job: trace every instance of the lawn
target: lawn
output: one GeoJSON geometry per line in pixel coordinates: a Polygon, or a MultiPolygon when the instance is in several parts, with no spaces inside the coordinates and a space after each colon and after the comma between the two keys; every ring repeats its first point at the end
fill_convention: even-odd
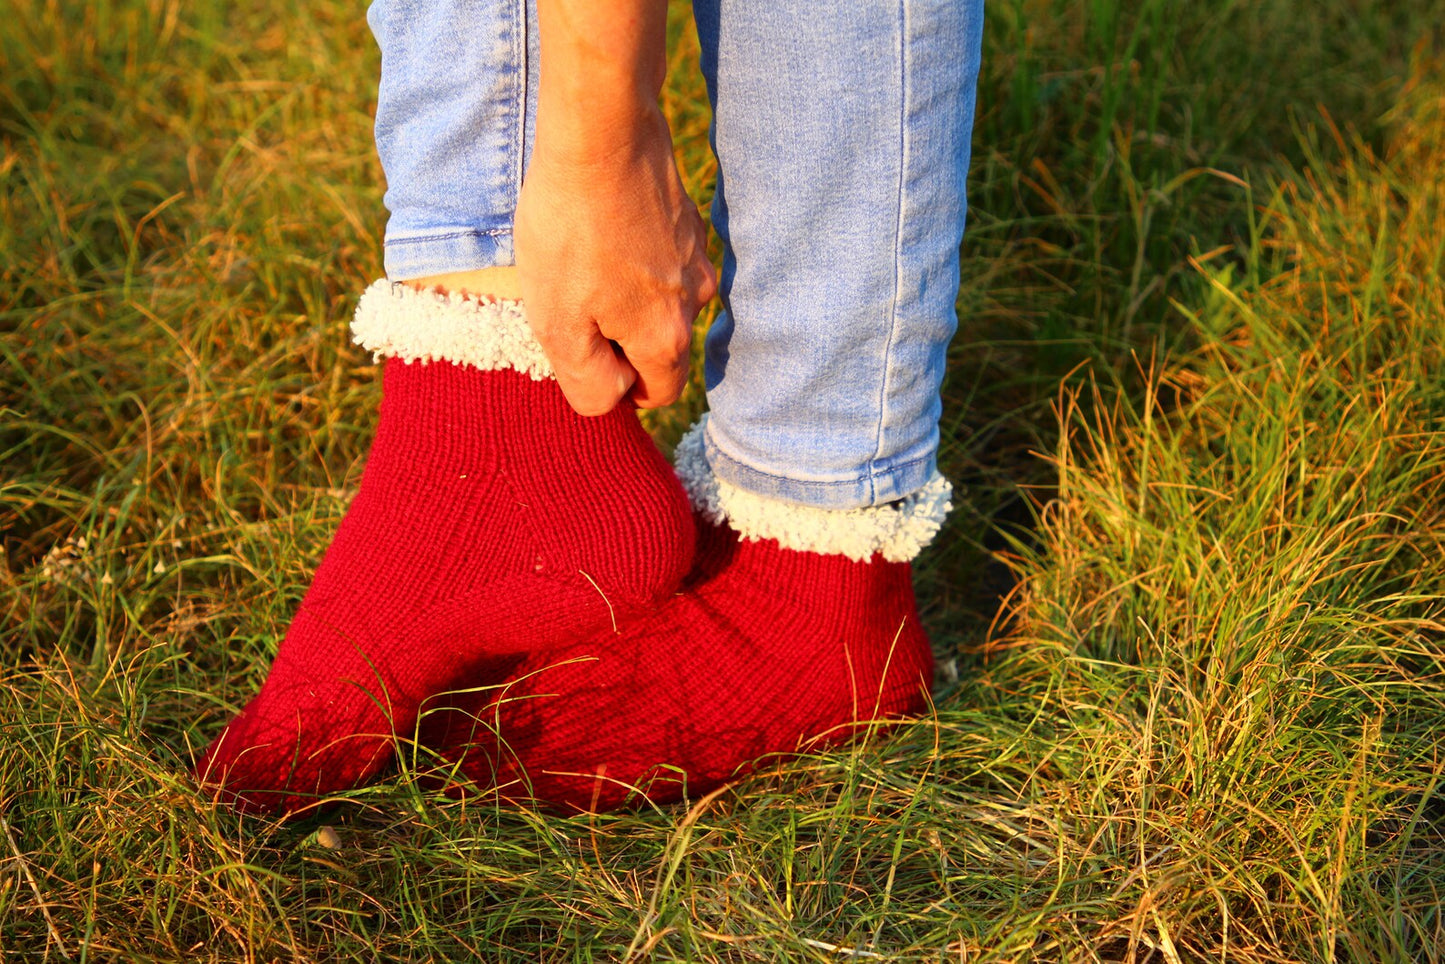
{"type": "MultiPolygon", "coordinates": [[[[378,368],[346,336],[357,295],[380,272],[381,174],[369,141],[377,56],[359,7],[322,0],[226,5],[159,0],[5,2],[0,16],[0,960],[104,961],[480,960],[1354,962],[1445,961],[1445,58],[1445,3],[1186,3],[1181,0],[990,0],[941,463],[958,488],[954,516],[916,575],[940,670],[932,713],[845,750],[778,763],[710,798],[620,814],[558,817],[479,794],[460,802],[428,789],[425,755],[402,743],[398,769],[322,814],[286,824],[232,815],[195,789],[186,766],[254,690],[359,479],[379,397],[378,368]]],[[[706,108],[686,6],[675,6],[667,107],[686,184],[701,204],[713,190],[706,108]]],[[[697,383],[648,424],[668,446],[704,407],[697,383]]]]}

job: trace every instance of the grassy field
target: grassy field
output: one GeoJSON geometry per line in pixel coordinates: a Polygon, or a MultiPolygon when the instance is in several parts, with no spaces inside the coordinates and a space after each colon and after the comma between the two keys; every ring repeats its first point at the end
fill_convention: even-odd
{"type": "MultiPolygon", "coordinates": [[[[696,806],[573,819],[431,794],[407,767],[326,817],[281,826],[220,812],[191,785],[184,767],[255,688],[359,477],[379,393],[376,369],[345,334],[356,295],[380,270],[380,173],[369,144],[376,54],[357,5],[279,0],[229,6],[162,0],[3,2],[0,30],[0,959],[66,961],[474,960],[1355,962],[1445,961],[1445,88],[1444,3],[1229,3],[991,0],[942,461],[961,493],[947,532],[918,570],[942,678],[933,715],[846,751],[780,765],[696,806]]],[[[713,178],[692,30],[680,8],[667,102],[688,187],[704,202],[713,178]]],[[[669,443],[703,406],[697,385],[651,425],[669,443]]]]}

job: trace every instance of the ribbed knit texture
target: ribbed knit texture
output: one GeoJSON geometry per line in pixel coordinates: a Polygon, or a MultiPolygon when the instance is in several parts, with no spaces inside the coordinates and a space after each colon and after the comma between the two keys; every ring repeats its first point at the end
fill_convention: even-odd
{"type": "Polygon", "coordinates": [[[468,684],[491,656],[555,648],[591,634],[603,639],[614,625],[674,590],[691,565],[694,525],[677,479],[627,405],[597,419],[576,416],[553,380],[537,380],[515,370],[483,371],[446,362],[408,364],[393,357],[385,363],[380,421],[359,489],[282,644],[261,691],[214,741],[197,767],[198,776],[232,802],[254,810],[293,810],[320,795],[355,786],[373,776],[388,760],[396,738],[410,740],[422,701],[440,691],[468,684]]]}
{"type": "Polygon", "coordinates": [[[731,529],[699,519],[698,561],[683,590],[655,611],[582,643],[527,657],[512,669],[506,687],[448,699],[453,708],[428,715],[420,735],[475,783],[560,808],[609,809],[646,798],[660,803],[705,793],[771,755],[834,745],[854,737],[862,726],[924,710],[933,670],[932,652],[918,620],[908,563],[784,549],[774,540],[740,541],[731,529]]]}

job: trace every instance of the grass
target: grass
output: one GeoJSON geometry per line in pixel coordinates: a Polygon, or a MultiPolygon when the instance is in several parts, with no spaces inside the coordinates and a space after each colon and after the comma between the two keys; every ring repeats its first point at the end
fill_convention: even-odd
{"type": "MultiPolygon", "coordinates": [[[[1018,0],[991,4],[942,459],[962,503],[918,574],[944,677],[933,716],[846,751],[788,762],[693,806],[574,819],[434,796],[405,770],[325,819],[278,826],[220,813],[191,787],[183,767],[255,686],[357,482],[378,394],[374,368],[344,334],[356,293],[379,271],[380,177],[368,143],[374,47],[356,8],[279,0],[226,8],[158,0],[6,5],[0,44],[0,531],[0,958],[22,960],[492,960],[1437,961],[1445,959],[1445,101],[1438,52],[1441,5],[1259,4],[1018,0]]],[[[705,200],[713,176],[694,46],[679,11],[674,71],[665,96],[689,189],[705,200]]],[[[697,387],[653,424],[671,439],[703,403],[697,387]]]]}

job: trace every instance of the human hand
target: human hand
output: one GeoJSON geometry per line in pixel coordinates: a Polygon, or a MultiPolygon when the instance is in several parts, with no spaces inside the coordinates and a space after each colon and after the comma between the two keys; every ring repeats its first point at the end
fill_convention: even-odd
{"type": "Polygon", "coordinates": [[[540,125],[515,213],[514,242],[521,294],[533,331],[552,363],[558,383],[572,407],[582,415],[603,415],[628,396],[640,407],[666,406],[678,398],[687,380],[693,319],[717,290],[716,273],[706,254],[706,228],[677,175],[667,123],[655,105],[646,105],[624,123],[612,125],[602,137],[592,128],[584,135],[569,127],[540,125]]]}

